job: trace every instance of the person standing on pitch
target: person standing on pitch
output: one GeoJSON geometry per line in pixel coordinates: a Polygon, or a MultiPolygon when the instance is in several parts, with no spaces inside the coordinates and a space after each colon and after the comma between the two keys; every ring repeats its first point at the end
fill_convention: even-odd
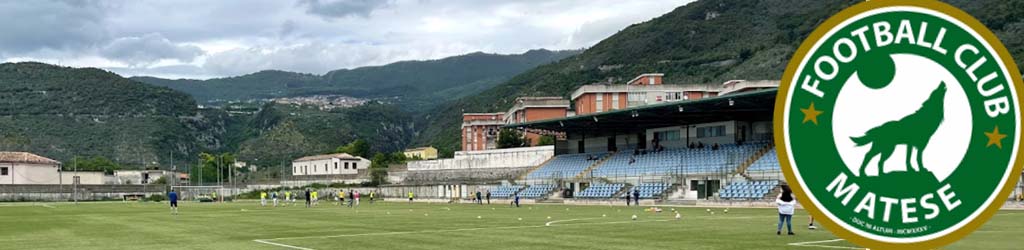
{"type": "Polygon", "coordinates": [[[287,206],[289,201],[290,202],[291,202],[293,197],[291,196],[291,192],[289,191],[285,191],[285,195],[284,204],[282,205],[287,206]]]}
{"type": "Polygon", "coordinates": [[[814,218],[813,216],[809,216],[809,224],[808,229],[813,230],[817,229],[817,228],[814,224],[814,218]]]}
{"type": "Polygon", "coordinates": [[[520,197],[517,193],[514,198],[514,204],[516,208],[520,207],[519,203],[520,197]]]}
{"type": "Polygon", "coordinates": [[[309,189],[306,189],[305,194],[305,198],[306,206],[308,209],[311,205],[311,193],[309,189]]]}
{"type": "Polygon", "coordinates": [[[491,196],[491,192],[488,190],[486,194],[487,204],[490,205],[491,201],[490,203],[491,196]]]}
{"type": "Polygon", "coordinates": [[[354,197],[353,199],[355,203],[355,206],[358,207],[360,202],[360,194],[357,189],[356,191],[355,189],[354,193],[354,197]]]}
{"type": "Polygon", "coordinates": [[[638,189],[634,189],[633,195],[634,199],[634,204],[635,206],[639,206],[639,204],[640,194],[638,189]]]}
{"type": "Polygon", "coordinates": [[[261,206],[266,206],[267,193],[264,191],[260,193],[260,200],[261,206]]]}
{"type": "Polygon", "coordinates": [[[626,194],[624,196],[627,204],[627,208],[629,206],[631,206],[631,200],[632,198],[630,192],[626,192],[626,194]]]}
{"type": "Polygon", "coordinates": [[[271,194],[271,198],[273,202],[273,207],[277,207],[278,205],[278,191],[273,191],[271,194]]]}
{"type": "Polygon", "coordinates": [[[168,193],[168,197],[170,204],[171,210],[174,215],[178,214],[178,208],[177,210],[178,205],[177,203],[178,199],[178,195],[173,189],[168,193]]]}
{"type": "Polygon", "coordinates": [[[352,190],[350,190],[348,194],[349,196],[348,207],[352,207],[355,199],[354,195],[354,191],[352,190]]]}
{"type": "Polygon", "coordinates": [[[337,193],[339,204],[340,207],[344,207],[345,205],[345,193],[343,189],[339,189],[339,190],[337,193]]]}
{"type": "Polygon", "coordinates": [[[375,191],[371,191],[369,195],[370,200],[370,204],[374,204],[375,202],[375,191]]]}
{"type": "Polygon", "coordinates": [[[483,205],[482,197],[482,193],[479,191],[477,191],[475,195],[476,195],[476,200],[479,205],[483,205]]]}
{"type": "Polygon", "coordinates": [[[788,235],[794,235],[792,228],[792,217],[794,212],[795,200],[793,197],[792,192],[788,185],[783,185],[782,187],[783,193],[777,198],[776,203],[778,207],[779,216],[779,220],[777,228],[777,235],[781,235],[782,226],[785,221],[788,231],[788,235]]]}
{"type": "Polygon", "coordinates": [[[411,203],[412,203],[414,198],[414,194],[411,190],[409,193],[408,191],[408,202],[411,203]]]}

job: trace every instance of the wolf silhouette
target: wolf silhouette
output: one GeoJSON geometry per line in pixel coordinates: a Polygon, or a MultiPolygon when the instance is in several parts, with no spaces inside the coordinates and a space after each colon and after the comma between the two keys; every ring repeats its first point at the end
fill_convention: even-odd
{"type": "Polygon", "coordinates": [[[912,168],[911,159],[912,149],[917,151],[916,163],[918,167],[914,171],[919,171],[923,168],[922,155],[930,139],[944,120],[944,97],[947,89],[944,82],[939,85],[917,111],[898,120],[890,121],[869,130],[861,137],[851,137],[851,139],[858,147],[872,144],[870,150],[866,153],[862,164],[859,169],[861,177],[866,176],[866,166],[876,155],[881,155],[878,165],[878,174],[882,175],[884,162],[891,156],[897,145],[906,145],[907,149],[906,163],[908,172],[912,168]]]}

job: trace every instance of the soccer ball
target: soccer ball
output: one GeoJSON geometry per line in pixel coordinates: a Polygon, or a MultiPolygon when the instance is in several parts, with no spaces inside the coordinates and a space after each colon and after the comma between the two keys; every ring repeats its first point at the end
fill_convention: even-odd
{"type": "Polygon", "coordinates": [[[607,215],[605,214],[603,214],[602,217],[607,217],[607,215]]]}
{"type": "Polygon", "coordinates": [[[630,219],[635,220],[637,219],[637,215],[632,215],[632,218],[630,219]]]}
{"type": "Polygon", "coordinates": [[[724,212],[725,213],[727,214],[729,211],[728,209],[725,209],[724,212]]]}
{"type": "Polygon", "coordinates": [[[716,213],[714,212],[709,213],[712,215],[713,215],[716,213]]]}
{"type": "Polygon", "coordinates": [[[426,214],[425,212],[424,216],[428,216],[427,212],[426,214]]]}
{"type": "Polygon", "coordinates": [[[705,211],[710,212],[711,212],[711,209],[708,209],[705,211]]]}
{"type": "Polygon", "coordinates": [[[550,220],[551,218],[551,216],[547,216],[547,219],[550,220]]]}
{"type": "Polygon", "coordinates": [[[681,219],[681,215],[678,213],[675,214],[675,219],[681,219]]]}
{"type": "Polygon", "coordinates": [[[392,214],[390,212],[386,212],[387,216],[388,215],[392,214]]]}
{"type": "Polygon", "coordinates": [[[522,218],[518,218],[519,221],[522,221],[522,218]]]}
{"type": "Polygon", "coordinates": [[[482,216],[477,216],[477,219],[482,219],[482,216]]]}

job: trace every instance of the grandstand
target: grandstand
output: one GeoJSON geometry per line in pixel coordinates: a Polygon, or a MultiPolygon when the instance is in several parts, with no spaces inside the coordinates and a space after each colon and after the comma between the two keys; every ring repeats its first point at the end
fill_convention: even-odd
{"type": "Polygon", "coordinates": [[[582,172],[588,167],[598,163],[600,158],[601,160],[608,154],[602,153],[596,154],[569,154],[557,156],[528,175],[526,179],[545,179],[568,178],[574,177],[582,172]]]}
{"type": "Polygon", "coordinates": [[[521,191],[519,194],[520,197],[533,199],[540,198],[545,195],[551,192],[555,189],[555,186],[550,184],[540,184],[536,185],[532,185],[521,191]]]}
{"type": "Polygon", "coordinates": [[[639,197],[642,199],[658,198],[658,197],[669,189],[670,185],[666,183],[642,183],[642,184],[635,186],[629,190],[630,195],[633,191],[639,190],[639,197]]]}
{"type": "Polygon", "coordinates": [[[765,199],[767,195],[777,188],[779,185],[779,181],[775,180],[769,181],[738,182],[730,185],[721,190],[719,194],[721,199],[742,200],[746,200],[765,199]]]}
{"type": "Polygon", "coordinates": [[[781,171],[776,150],[773,146],[769,151],[751,165],[746,171],[781,171]]]}
{"type": "Polygon", "coordinates": [[[671,149],[659,152],[642,153],[628,152],[621,152],[616,154],[592,172],[593,176],[599,177],[620,176],[660,175],[683,174],[716,173],[730,171],[736,167],[738,163],[750,157],[757,150],[764,147],[763,143],[736,145],[735,144],[723,145],[718,149],[714,150],[709,147],[697,149],[671,149]]]}
{"type": "Polygon", "coordinates": [[[504,186],[499,186],[490,191],[492,196],[496,198],[506,198],[511,197],[515,194],[521,190],[526,187],[522,185],[502,185],[504,186]]]}
{"type": "Polygon", "coordinates": [[[577,198],[612,198],[616,194],[620,192],[626,185],[621,183],[615,184],[604,184],[598,183],[591,185],[575,196],[577,198]]]}
{"type": "MultiPolygon", "coordinates": [[[[640,191],[642,198],[652,199],[713,200],[731,198],[734,190],[747,190],[747,186],[732,187],[731,183],[744,183],[758,181],[745,172],[771,172],[772,176],[759,176],[760,180],[777,181],[781,178],[775,154],[771,149],[773,104],[776,91],[772,89],[733,93],[729,95],[692,100],[682,100],[579,115],[564,118],[535,121],[506,125],[505,128],[518,129],[561,136],[565,140],[555,144],[555,156],[517,181],[533,185],[520,192],[520,197],[529,198],[556,190],[566,190],[567,197],[582,199],[616,199],[635,189],[640,191]],[[530,191],[542,188],[537,184],[543,184],[543,191],[530,191]],[[730,192],[723,197],[720,192],[730,192]]],[[[763,190],[765,185],[750,186],[763,196],[771,192],[763,190]]]]}

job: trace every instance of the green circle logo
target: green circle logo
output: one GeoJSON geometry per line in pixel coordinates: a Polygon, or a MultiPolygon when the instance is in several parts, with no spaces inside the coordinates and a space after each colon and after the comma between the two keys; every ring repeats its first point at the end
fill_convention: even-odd
{"type": "Polygon", "coordinates": [[[1005,48],[993,34],[976,20],[954,7],[935,1],[871,1],[855,5],[831,18],[814,31],[792,58],[781,85],[776,107],[776,142],[784,174],[805,208],[841,236],[855,243],[874,248],[933,248],[954,242],[980,226],[1004,203],[1021,168],[1018,152],[1021,138],[1020,107],[1021,76],[1005,48]]]}

